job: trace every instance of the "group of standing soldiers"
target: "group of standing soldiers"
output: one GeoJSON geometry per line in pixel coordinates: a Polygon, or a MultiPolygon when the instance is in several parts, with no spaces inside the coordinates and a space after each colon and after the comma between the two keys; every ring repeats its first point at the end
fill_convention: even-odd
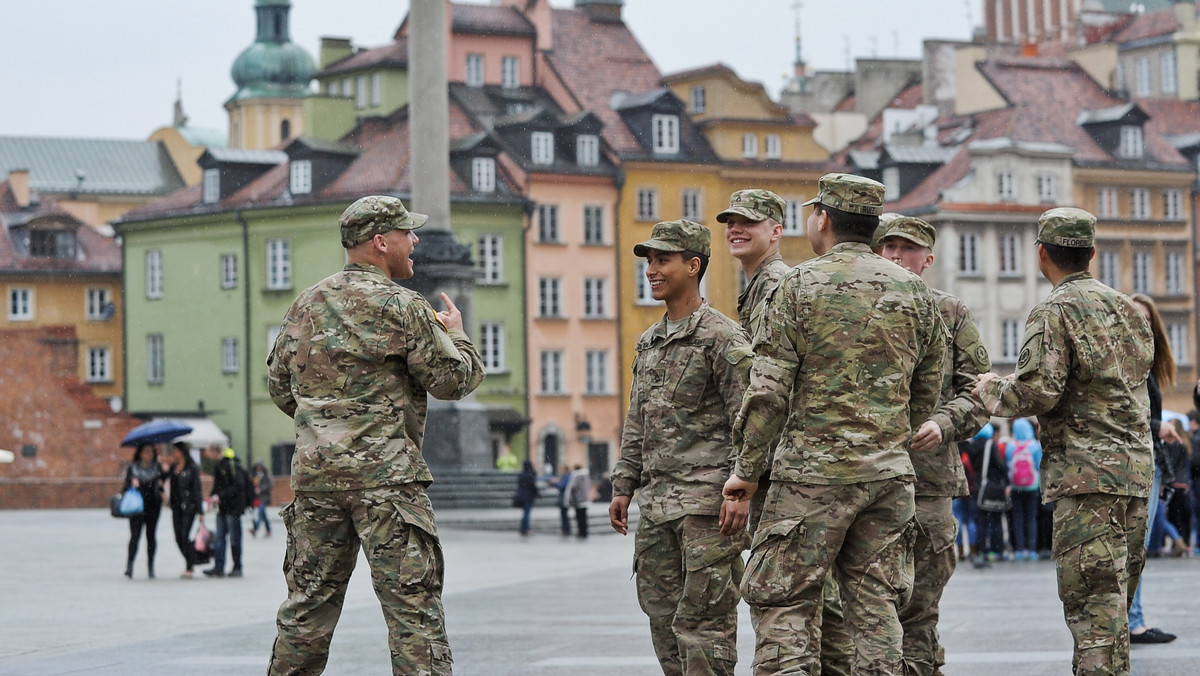
{"type": "Polygon", "coordinates": [[[955,565],[952,500],[968,491],[955,443],[973,436],[991,416],[1040,415],[1043,423],[1045,496],[1057,503],[1053,545],[1065,615],[1075,640],[1075,674],[1128,674],[1126,607],[1140,574],[1151,452],[1146,379],[1154,349],[1147,324],[1127,297],[1096,282],[1086,273],[1094,250],[1094,216],[1076,208],[1051,209],[1038,220],[1038,266],[1056,289],[1030,316],[1015,374],[1002,378],[993,373],[973,317],[960,299],[928,288],[918,276],[932,264],[936,230],[920,219],[882,212],[884,185],[852,174],[822,176],[805,227],[817,257],[790,269],[778,255],[785,203],[769,190],[738,190],[717,219],[748,280],[738,303],[739,325],[705,303],[699,288],[712,249],[709,228],[684,220],[659,223],[633,253],[646,258],[651,294],[666,305],[666,315],[638,340],[629,408],[613,478],[612,526],[625,534],[630,502],[636,492],[640,514],[635,542],[637,592],[663,672],[669,674],[732,674],[736,660],[737,602],[747,600],[756,636],[755,674],[938,674],[944,659],[937,632],[938,604],[955,565]]]}

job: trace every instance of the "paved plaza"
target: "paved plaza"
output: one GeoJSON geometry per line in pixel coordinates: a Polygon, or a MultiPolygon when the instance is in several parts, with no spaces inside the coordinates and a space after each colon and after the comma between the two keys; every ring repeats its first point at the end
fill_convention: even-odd
{"type": "MultiPolygon", "coordinates": [[[[274,612],[286,594],[280,567],[286,538],[276,517],[274,538],[245,539],[245,578],[179,580],[183,562],[173,543],[168,513],[159,525],[158,579],[148,581],[142,552],[132,582],[122,576],[128,525],[100,510],[0,511],[0,675],[42,676],[51,674],[205,676],[263,675],[275,633],[274,612]]],[[[517,510],[478,512],[447,510],[439,513],[447,567],[445,603],[457,676],[548,675],[659,675],[645,620],[638,607],[631,575],[632,540],[597,527],[586,541],[544,532],[523,539],[516,534],[517,510]],[[511,531],[477,530],[481,523],[498,519],[512,522],[511,531]]],[[[946,676],[1069,675],[1071,643],[1057,598],[1051,562],[1003,562],[983,571],[961,566],[946,591],[941,628],[947,654],[946,676]]],[[[1142,676],[1194,675],[1200,671],[1200,559],[1150,560],[1143,595],[1149,621],[1181,637],[1170,645],[1133,647],[1134,674],[1142,676]]],[[[360,560],[333,643],[327,675],[388,674],[385,624],[369,583],[365,561],[360,560]]],[[[744,605],[740,625],[738,674],[748,674],[754,637],[744,605]]],[[[555,524],[557,509],[538,509],[541,524],[555,524]]],[[[602,505],[593,505],[594,518],[603,513],[602,505]]]]}

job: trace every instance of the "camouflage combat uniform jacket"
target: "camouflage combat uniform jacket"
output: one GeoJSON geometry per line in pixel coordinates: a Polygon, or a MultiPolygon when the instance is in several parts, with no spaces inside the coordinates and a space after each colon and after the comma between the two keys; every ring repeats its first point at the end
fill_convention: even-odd
{"type": "Polygon", "coordinates": [[[755,355],[750,384],[733,431],[739,452],[735,472],[739,478],[754,481],[765,471],[771,445],[779,437],[771,470],[772,480],[831,485],[859,483],[915,474],[907,448],[911,432],[934,411],[942,385],[947,331],[931,294],[919,277],[873,253],[865,243],[839,243],[824,255],[796,266],[782,279],[771,298],[754,346],[755,355]]]}
{"type": "Polygon", "coordinates": [[[781,254],[777,253],[764,260],[755,271],[748,281],[745,289],[739,294],[737,305],[739,322],[752,338],[761,321],[767,299],[780,280],[791,268],[782,259],[781,254]]]}
{"type": "Polygon", "coordinates": [[[287,313],[268,361],[268,388],[277,407],[294,418],[297,440],[290,483],[295,491],[338,491],[413,483],[428,484],[433,479],[420,450],[427,410],[427,393],[441,399],[460,399],[475,389],[483,379],[483,362],[464,332],[445,328],[423,296],[390,280],[374,265],[349,263],[344,269],[301,293],[287,313]]]}
{"type": "Polygon", "coordinates": [[[942,434],[943,443],[932,449],[911,454],[916,476],[914,495],[924,497],[958,497],[968,495],[969,490],[956,442],[972,438],[988,422],[989,417],[981,402],[971,393],[980,373],[990,370],[990,359],[981,339],[972,313],[961,300],[940,290],[930,289],[949,332],[950,342],[946,351],[945,368],[938,407],[929,418],[938,424],[942,434]]]}
{"type": "Polygon", "coordinates": [[[703,302],[677,333],[669,335],[665,317],[647,330],[637,342],[630,403],[622,434],[621,456],[612,473],[613,495],[632,496],[637,488],[640,517],[659,523],[687,515],[718,515],[722,501],[722,488],[732,469],[731,425],[745,390],[752,355],[746,334],[735,322],[703,302]]]}
{"type": "Polygon", "coordinates": [[[1040,475],[1044,502],[1052,502],[1062,497],[1090,493],[1148,497],[1153,473],[1152,442],[1148,417],[1149,402],[1146,381],[1154,356],[1153,336],[1147,322],[1129,298],[1092,278],[1086,271],[1067,275],[1029,315],[1015,374],[992,381],[980,394],[984,404],[994,416],[1038,415],[1042,425],[1040,440],[1044,450],[1040,475]]]}

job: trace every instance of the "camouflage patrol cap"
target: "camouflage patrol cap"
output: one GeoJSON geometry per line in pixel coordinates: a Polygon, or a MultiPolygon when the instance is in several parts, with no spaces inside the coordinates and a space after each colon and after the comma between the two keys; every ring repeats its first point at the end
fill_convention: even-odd
{"type": "Polygon", "coordinates": [[[748,189],[736,191],[730,196],[729,207],[716,215],[716,220],[721,223],[726,223],[730,215],[735,214],[741,215],[753,222],[759,222],[769,218],[779,223],[783,223],[786,204],[783,199],[771,191],[762,189],[748,189]]]}
{"type": "Polygon", "coordinates": [[[1067,207],[1058,207],[1045,212],[1040,216],[1037,242],[1071,248],[1090,248],[1094,245],[1096,217],[1085,210],[1067,207]]]}
{"type": "Polygon", "coordinates": [[[851,174],[839,173],[830,173],[819,178],[819,192],[817,197],[805,202],[803,206],[808,206],[819,202],[824,206],[852,213],[878,217],[882,212],[882,205],[884,200],[885,188],[881,183],[867,178],[851,174]]]}
{"type": "Polygon", "coordinates": [[[901,237],[921,246],[932,249],[936,240],[936,231],[930,224],[918,218],[902,216],[891,220],[883,236],[879,238],[879,242],[892,237],[901,237]]]}
{"type": "Polygon", "coordinates": [[[394,230],[414,230],[420,227],[428,220],[428,216],[408,211],[400,199],[389,196],[374,195],[361,198],[353,203],[344,211],[339,220],[342,245],[346,248],[351,248],[368,240],[376,234],[381,234],[394,230]]]}
{"type": "Polygon", "coordinates": [[[891,222],[899,218],[903,217],[901,214],[893,212],[887,212],[880,215],[880,222],[873,235],[872,240],[872,248],[877,249],[882,246],[881,242],[884,237],[891,222]]]}
{"type": "Polygon", "coordinates": [[[651,233],[651,239],[635,245],[633,249],[635,256],[645,257],[650,250],[673,252],[692,251],[707,256],[711,255],[711,233],[707,227],[687,220],[679,220],[660,222],[653,226],[651,233]]]}

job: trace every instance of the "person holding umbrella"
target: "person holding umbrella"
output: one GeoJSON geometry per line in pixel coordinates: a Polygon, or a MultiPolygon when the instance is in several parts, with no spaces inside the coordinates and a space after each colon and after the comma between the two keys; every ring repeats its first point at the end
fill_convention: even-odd
{"type": "Polygon", "coordinates": [[[154,559],[156,551],[156,529],[162,505],[162,494],[163,474],[154,444],[145,442],[138,445],[131,461],[126,469],[123,490],[137,489],[141,495],[144,503],[143,513],[130,515],[130,540],[128,546],[127,566],[124,573],[127,578],[132,578],[134,562],[144,526],[146,535],[148,571],[148,578],[155,578],[154,559]]]}

